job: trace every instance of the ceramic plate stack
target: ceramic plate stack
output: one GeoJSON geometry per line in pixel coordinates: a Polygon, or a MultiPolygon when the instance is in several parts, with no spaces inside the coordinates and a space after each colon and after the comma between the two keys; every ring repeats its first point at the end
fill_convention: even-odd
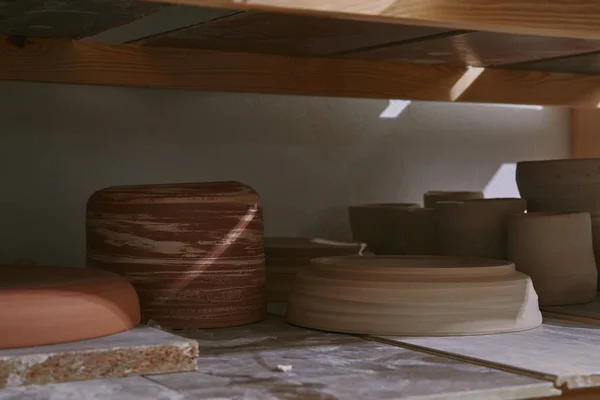
{"type": "Polygon", "coordinates": [[[283,237],[265,238],[265,259],[267,274],[267,301],[287,301],[295,278],[298,272],[308,267],[312,258],[361,254],[366,245],[360,243],[331,241],[317,238],[283,237]]]}
{"type": "Polygon", "coordinates": [[[129,186],[107,188],[94,193],[88,202],[87,215],[87,247],[88,265],[113,271],[127,278],[134,286],[139,295],[143,321],[153,320],[164,326],[174,328],[208,328],[240,325],[260,321],[266,314],[266,302],[262,212],[259,197],[249,186],[236,182],[199,183],[129,186]]]}
{"type": "Polygon", "coordinates": [[[324,330],[363,334],[402,335],[472,335],[519,331],[535,328],[541,324],[542,319],[538,306],[538,298],[529,277],[515,270],[515,266],[511,262],[475,258],[420,256],[347,256],[343,257],[312,259],[310,268],[299,273],[288,303],[287,320],[295,325],[324,330]]]}
{"type": "Polygon", "coordinates": [[[600,267],[600,159],[566,159],[562,160],[528,161],[517,163],[516,179],[521,196],[528,200],[528,211],[563,212],[588,212],[591,216],[593,243],[596,262],[600,267]]]}
{"type": "Polygon", "coordinates": [[[66,267],[10,265],[0,267],[0,349],[55,344],[94,338],[118,333],[135,327],[140,321],[140,312],[138,298],[134,289],[124,278],[112,273],[95,269],[66,267]]]}

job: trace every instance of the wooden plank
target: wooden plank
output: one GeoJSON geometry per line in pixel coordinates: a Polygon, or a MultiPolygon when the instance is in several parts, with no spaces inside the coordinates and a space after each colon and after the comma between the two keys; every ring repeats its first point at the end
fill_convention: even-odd
{"type": "Polygon", "coordinates": [[[223,7],[297,13],[319,13],[333,17],[383,21],[394,21],[401,24],[420,25],[443,28],[476,30],[561,37],[600,39],[600,2],[593,0],[566,1],[562,0],[460,0],[384,0],[372,1],[350,0],[338,0],[325,2],[317,0],[210,0],[163,0],[171,3],[204,6],[223,7]]]}
{"type": "Polygon", "coordinates": [[[486,32],[472,32],[462,34],[403,44],[388,46],[383,46],[376,49],[356,52],[346,55],[346,57],[395,62],[417,62],[425,64],[449,64],[453,65],[485,67],[519,63],[530,61],[591,52],[600,50],[600,41],[596,40],[573,39],[567,38],[555,38],[527,35],[516,35],[486,32]]]}
{"type": "Polygon", "coordinates": [[[447,32],[447,30],[424,27],[368,22],[342,20],[320,17],[314,17],[258,12],[248,12],[234,15],[230,17],[153,37],[137,43],[142,45],[187,48],[196,48],[229,51],[256,52],[291,55],[327,55],[359,48],[414,39],[420,37],[447,32]]]}
{"type": "Polygon", "coordinates": [[[50,38],[79,38],[96,34],[110,28],[122,25],[151,14],[163,8],[163,4],[130,0],[92,0],[88,1],[72,0],[53,1],[49,0],[16,0],[12,1],[0,1],[0,33],[15,35],[50,38]]]}
{"type": "MultiPolygon", "coordinates": [[[[576,108],[570,110],[571,127],[570,134],[570,156],[573,158],[600,158],[600,110],[596,109],[584,109],[576,108]]],[[[596,300],[595,302],[581,305],[571,306],[562,306],[558,309],[567,311],[573,309],[577,312],[593,312],[598,314],[600,320],[600,301],[596,300]]]]}
{"type": "Polygon", "coordinates": [[[519,375],[375,342],[348,335],[330,334],[289,326],[280,318],[271,316],[263,322],[244,327],[197,331],[201,352],[197,372],[150,376],[147,378],[196,398],[249,398],[264,399],[287,398],[318,399],[370,399],[471,400],[484,398],[495,399],[523,399],[557,395],[561,392],[556,390],[551,382],[519,375]],[[278,371],[277,365],[292,366],[289,372],[278,371]]]}
{"type": "Polygon", "coordinates": [[[349,97],[518,104],[561,105],[596,107],[600,100],[600,77],[595,76],[486,69],[472,69],[457,67],[386,63],[372,61],[281,56],[148,47],[128,45],[42,39],[16,40],[9,37],[0,37],[0,80],[40,81],[65,83],[243,92],[349,97]]]}
{"type": "Polygon", "coordinates": [[[479,362],[490,366],[552,379],[558,387],[573,389],[592,387],[600,387],[600,359],[589,355],[600,352],[600,329],[597,325],[555,320],[547,320],[541,327],[528,331],[496,335],[461,337],[429,337],[419,338],[397,337],[378,337],[378,339],[415,349],[431,351],[437,354],[450,355],[459,359],[479,362]]]}

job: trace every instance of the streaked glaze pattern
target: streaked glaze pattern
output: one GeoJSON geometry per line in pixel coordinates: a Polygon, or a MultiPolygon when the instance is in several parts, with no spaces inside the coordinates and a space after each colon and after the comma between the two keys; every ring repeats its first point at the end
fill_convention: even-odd
{"type": "Polygon", "coordinates": [[[255,322],[265,317],[265,278],[262,210],[258,194],[252,188],[237,182],[192,183],[111,187],[96,192],[90,197],[87,207],[87,258],[89,266],[110,270],[126,277],[135,287],[139,295],[143,321],[153,320],[164,326],[175,328],[193,327],[198,328],[227,327],[255,322]]]}

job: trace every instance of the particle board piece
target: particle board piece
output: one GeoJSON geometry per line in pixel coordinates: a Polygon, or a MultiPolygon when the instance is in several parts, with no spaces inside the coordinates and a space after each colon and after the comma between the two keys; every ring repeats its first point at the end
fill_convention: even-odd
{"type": "Polygon", "coordinates": [[[139,326],[131,330],[121,333],[100,338],[63,344],[16,349],[0,350],[0,388],[34,384],[45,384],[69,381],[143,374],[163,373],[195,370],[198,353],[198,346],[196,342],[156,329],[145,326],[139,326]]]}
{"type": "Polygon", "coordinates": [[[409,40],[426,36],[448,32],[449,30],[414,26],[345,20],[321,17],[291,15],[261,12],[245,12],[203,24],[152,37],[137,43],[142,45],[187,48],[213,49],[223,51],[257,52],[274,54],[319,56],[387,43],[409,40]]]}
{"type": "Polygon", "coordinates": [[[574,389],[600,386],[600,360],[596,357],[589,356],[600,352],[600,327],[594,325],[555,320],[547,320],[541,327],[527,331],[497,335],[435,338],[431,337],[415,338],[394,336],[376,337],[389,343],[395,343],[401,346],[454,356],[465,360],[476,361],[488,365],[553,380],[558,388],[564,385],[567,389],[574,389]]]}
{"type": "Polygon", "coordinates": [[[147,378],[170,388],[198,398],[261,399],[269,400],[285,398],[320,399],[415,399],[424,400],[443,399],[448,400],[485,399],[526,399],[557,395],[561,393],[550,382],[497,370],[375,342],[358,339],[351,344],[341,344],[331,336],[332,340],[317,347],[254,350],[225,356],[201,356],[198,372],[150,376],[147,378]],[[277,365],[288,365],[292,367],[288,372],[278,371],[277,365]]]}
{"type": "Polygon", "coordinates": [[[371,59],[381,61],[432,64],[448,64],[458,66],[473,66],[477,67],[496,66],[526,62],[543,59],[581,54],[600,50],[600,40],[592,40],[543,37],[539,36],[503,34],[490,32],[471,32],[458,35],[448,36],[403,44],[380,47],[376,49],[356,52],[345,55],[349,58],[371,59]]]}
{"type": "Polygon", "coordinates": [[[107,379],[62,383],[46,385],[36,385],[0,390],[0,400],[22,400],[26,399],[35,400],[136,400],[144,399],[171,400],[196,400],[192,397],[187,396],[142,377],[129,377],[118,379],[107,379]]]}
{"type": "Polygon", "coordinates": [[[35,37],[56,38],[79,38],[96,34],[105,30],[128,23],[137,19],[151,14],[163,8],[164,4],[131,0],[93,0],[89,1],[67,0],[56,1],[42,0],[14,0],[14,1],[0,1],[0,33],[35,37]]]}

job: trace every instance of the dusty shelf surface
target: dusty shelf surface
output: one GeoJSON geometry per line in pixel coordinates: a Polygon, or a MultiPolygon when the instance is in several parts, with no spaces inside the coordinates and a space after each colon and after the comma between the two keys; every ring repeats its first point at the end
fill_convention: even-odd
{"type": "Polygon", "coordinates": [[[420,100],[597,107],[600,98],[600,5],[592,0],[579,1],[577,7],[560,0],[544,1],[488,0],[442,1],[400,0],[377,2],[294,0],[261,0],[241,2],[230,0],[171,0],[162,2],[125,0],[63,1],[25,0],[0,3],[0,80],[15,80],[217,91],[420,100]]]}
{"type": "Polygon", "coordinates": [[[0,400],[28,397],[43,400],[59,396],[65,399],[89,399],[101,392],[106,399],[132,399],[136,398],[185,400],[206,398],[259,399],[301,398],[306,399],[378,398],[383,399],[528,399],[558,396],[561,392],[555,385],[552,377],[542,377],[462,360],[447,356],[368,339],[352,335],[342,335],[304,329],[286,324],[281,316],[272,315],[258,324],[222,329],[177,331],[181,335],[196,342],[199,350],[196,371],[164,374],[154,374],[116,379],[101,379],[7,388],[0,391],[0,400]]]}

